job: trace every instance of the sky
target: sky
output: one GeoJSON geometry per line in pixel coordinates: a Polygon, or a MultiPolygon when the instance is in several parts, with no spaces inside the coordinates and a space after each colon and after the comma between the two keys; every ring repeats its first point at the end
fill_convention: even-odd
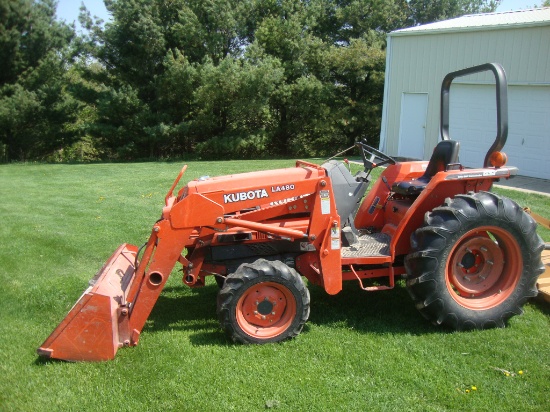
{"type": "Polygon", "coordinates": [[[59,20],[64,20],[68,23],[75,22],[78,29],[80,27],[78,20],[79,10],[82,2],[90,12],[92,16],[97,16],[105,21],[109,20],[109,15],[105,7],[103,0],[58,0],[57,16],[59,20]]]}
{"type": "MultiPolygon", "coordinates": [[[[69,23],[75,22],[78,28],[80,27],[78,21],[79,10],[81,3],[85,3],[86,8],[91,12],[92,18],[94,15],[106,21],[109,21],[109,15],[104,5],[103,0],[58,0],[58,6],[57,15],[59,19],[64,20],[69,23]]],[[[498,12],[531,8],[535,5],[540,5],[544,0],[503,0],[497,9],[498,12]]]]}
{"type": "Polygon", "coordinates": [[[497,9],[497,12],[501,12],[506,11],[533,8],[533,6],[540,6],[543,2],[543,0],[503,0],[497,9]]]}

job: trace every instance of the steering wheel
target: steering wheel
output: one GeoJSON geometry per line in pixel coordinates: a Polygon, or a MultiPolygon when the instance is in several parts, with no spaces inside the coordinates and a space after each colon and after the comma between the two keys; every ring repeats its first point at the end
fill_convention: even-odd
{"type": "Polygon", "coordinates": [[[371,169],[375,167],[381,166],[385,164],[390,164],[394,165],[396,163],[395,159],[384,153],[362,142],[356,142],[356,146],[361,149],[361,152],[365,166],[365,168],[371,169]],[[377,164],[373,161],[377,158],[383,160],[377,164]],[[370,155],[370,158],[367,158],[366,154],[370,155]]]}

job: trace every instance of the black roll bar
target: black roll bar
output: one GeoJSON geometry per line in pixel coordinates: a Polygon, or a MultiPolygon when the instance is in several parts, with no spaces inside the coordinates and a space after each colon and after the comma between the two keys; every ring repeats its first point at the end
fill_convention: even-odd
{"type": "Polygon", "coordinates": [[[484,162],[484,167],[490,167],[489,159],[491,154],[496,151],[500,151],[504,146],[506,142],[508,133],[508,110],[507,87],[507,81],[505,72],[502,66],[498,63],[487,63],[480,65],[460,70],[447,74],[443,80],[441,90],[441,108],[440,131],[443,140],[450,140],[449,133],[449,107],[450,87],[452,82],[455,78],[486,71],[492,71],[495,77],[497,114],[497,132],[496,139],[487,153],[484,162]]]}

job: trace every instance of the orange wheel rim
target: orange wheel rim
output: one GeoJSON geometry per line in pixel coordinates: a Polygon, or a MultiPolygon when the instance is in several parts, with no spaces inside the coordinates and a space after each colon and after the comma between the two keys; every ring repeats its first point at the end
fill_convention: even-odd
{"type": "Polygon", "coordinates": [[[454,300],[465,308],[476,310],[485,310],[497,306],[508,298],[512,293],[520,278],[523,266],[522,254],[518,242],[510,233],[500,227],[488,226],[483,226],[470,231],[463,235],[451,250],[446,267],[446,285],[454,300]]]}
{"type": "Polygon", "coordinates": [[[296,303],[294,297],[288,288],[280,284],[273,282],[263,282],[249,288],[240,298],[237,303],[236,312],[236,320],[241,329],[250,336],[259,338],[268,339],[279,335],[289,328],[296,314],[296,303]]]}

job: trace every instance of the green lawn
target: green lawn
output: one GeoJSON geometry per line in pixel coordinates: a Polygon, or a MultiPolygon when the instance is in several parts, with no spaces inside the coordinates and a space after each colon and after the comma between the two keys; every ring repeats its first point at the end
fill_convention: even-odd
{"type": "MultiPolygon", "coordinates": [[[[203,289],[192,290],[181,284],[181,272],[172,275],[151,315],[137,347],[119,351],[114,361],[99,363],[72,363],[41,360],[34,352],[77,300],[87,283],[120,243],[143,244],[161,212],[164,196],[182,165],[174,163],[142,163],[134,164],[62,165],[0,165],[0,212],[2,217],[0,259],[0,411],[88,411],[225,410],[247,411],[271,409],[299,411],[339,410],[438,411],[447,410],[550,411],[550,306],[536,300],[525,305],[525,315],[512,318],[507,329],[454,333],[430,325],[415,309],[402,283],[392,291],[369,293],[361,291],[355,283],[347,284],[340,294],[328,297],[321,288],[311,287],[311,317],[304,331],[297,339],[280,344],[253,346],[231,344],[219,328],[216,316],[216,287],[213,281],[203,289]]],[[[293,160],[263,161],[190,162],[185,179],[294,165],[293,160]]],[[[540,214],[549,215],[550,198],[507,190],[497,190],[540,214]]],[[[539,231],[545,240],[550,242],[550,231],[539,231]]]]}

